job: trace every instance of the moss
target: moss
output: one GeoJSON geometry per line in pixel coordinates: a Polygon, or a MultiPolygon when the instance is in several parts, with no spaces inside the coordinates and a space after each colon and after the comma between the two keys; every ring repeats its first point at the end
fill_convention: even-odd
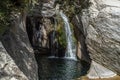
{"type": "MultiPolygon", "coordinates": [[[[74,27],[72,23],[70,23],[70,27],[72,32],[74,34],[74,27]]],[[[73,42],[76,43],[77,43],[77,40],[74,35],[73,35],[72,36],[73,42]]]]}
{"type": "Polygon", "coordinates": [[[58,36],[58,40],[60,45],[65,48],[67,46],[66,37],[64,29],[64,25],[62,21],[61,20],[57,27],[58,36]]]}
{"type": "MultiPolygon", "coordinates": [[[[61,17],[59,15],[57,19],[58,21],[57,29],[58,35],[58,40],[61,46],[65,48],[66,48],[67,45],[66,36],[64,25],[64,23],[61,17]]],[[[72,23],[70,23],[70,27],[73,34],[74,33],[74,27],[72,23]]],[[[72,35],[73,42],[76,43],[77,40],[75,39],[74,35],[72,35]]]]}

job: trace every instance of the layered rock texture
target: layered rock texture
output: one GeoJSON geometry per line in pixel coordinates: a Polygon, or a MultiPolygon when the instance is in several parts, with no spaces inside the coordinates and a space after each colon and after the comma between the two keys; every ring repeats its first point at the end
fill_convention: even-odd
{"type": "Polygon", "coordinates": [[[83,27],[84,33],[84,34],[86,37],[86,43],[91,59],[100,64],[111,70],[120,75],[120,0],[90,0],[91,6],[87,9],[82,10],[82,15],[81,19],[83,27]]]}
{"type": "MultiPolygon", "coordinates": [[[[90,63],[92,58],[92,60],[93,60],[90,72],[90,77],[91,75],[91,71],[94,71],[92,77],[96,77],[97,75],[97,78],[101,77],[107,77],[111,75],[106,76],[101,72],[98,71],[107,70],[111,70],[110,72],[114,74],[110,76],[116,75],[116,74],[120,75],[120,0],[75,0],[75,2],[74,2],[67,0],[64,2],[60,0],[61,1],[58,0],[60,6],[57,5],[57,2],[55,5],[55,0],[38,0],[39,2],[32,10],[30,14],[27,15],[27,21],[26,18],[26,13],[17,13],[13,12],[11,15],[10,20],[11,20],[9,29],[4,33],[1,39],[2,43],[0,41],[0,80],[38,80],[37,68],[37,64],[34,57],[33,50],[30,46],[36,47],[37,46],[43,49],[44,47],[44,51],[40,51],[42,52],[49,53],[49,50],[56,52],[55,51],[53,48],[55,45],[51,43],[55,43],[57,39],[52,37],[58,36],[58,34],[54,35],[55,32],[56,22],[58,23],[58,26],[62,26],[57,19],[56,11],[60,12],[60,9],[64,11],[68,16],[70,20],[70,25],[71,23],[74,27],[74,32],[77,42],[77,54],[78,58],[79,58],[86,61],[90,63]],[[97,66],[98,73],[96,73],[96,71],[93,67],[97,66]],[[97,74],[100,73],[99,75],[97,74]]],[[[58,52],[62,51],[62,49],[61,49],[57,51],[58,52]]],[[[58,42],[57,44],[56,42],[56,44],[58,49],[58,42]]]]}
{"type": "Polygon", "coordinates": [[[5,80],[38,80],[37,69],[37,64],[34,57],[34,53],[33,50],[30,45],[26,30],[25,21],[25,17],[26,19],[25,13],[13,13],[15,14],[11,14],[11,22],[10,29],[5,32],[2,37],[2,42],[4,46],[4,47],[5,48],[1,47],[2,49],[0,51],[2,54],[0,54],[0,60],[1,58],[0,63],[1,61],[0,65],[0,69],[2,72],[0,74],[0,79],[5,80]],[[5,50],[6,48],[6,52],[5,50]]]}
{"type": "Polygon", "coordinates": [[[0,43],[0,80],[29,80],[24,74],[18,67],[15,62],[12,58],[7,52],[3,46],[1,42],[0,43]]]}
{"type": "MultiPolygon", "coordinates": [[[[37,0],[39,1],[37,5],[32,9],[32,16],[36,16],[49,17],[53,17],[54,14],[55,16],[55,12],[56,8],[55,7],[54,8],[55,0],[45,0],[41,1],[43,0],[37,0]]],[[[30,13],[30,15],[31,15],[31,14],[30,13]]]]}

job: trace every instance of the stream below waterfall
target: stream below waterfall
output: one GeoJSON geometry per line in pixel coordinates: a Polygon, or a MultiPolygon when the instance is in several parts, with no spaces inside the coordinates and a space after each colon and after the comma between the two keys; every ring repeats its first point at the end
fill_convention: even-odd
{"type": "Polygon", "coordinates": [[[61,58],[50,58],[46,56],[42,56],[40,57],[39,55],[39,58],[37,54],[36,56],[36,59],[38,63],[38,68],[39,80],[68,80],[75,79],[81,76],[86,74],[88,69],[89,69],[89,65],[85,62],[81,61],[77,61],[69,59],[61,58]]]}

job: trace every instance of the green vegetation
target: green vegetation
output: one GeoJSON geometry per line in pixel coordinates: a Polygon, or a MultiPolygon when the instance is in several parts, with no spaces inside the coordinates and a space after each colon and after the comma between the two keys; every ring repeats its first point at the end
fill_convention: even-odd
{"type": "MultiPolygon", "coordinates": [[[[61,17],[59,15],[57,19],[58,21],[57,30],[58,34],[58,38],[60,45],[61,45],[65,48],[67,46],[66,35],[64,25],[64,23],[61,17]]],[[[70,27],[72,32],[74,32],[74,27],[72,23],[70,23],[70,27]]],[[[75,42],[76,44],[76,38],[75,40],[74,33],[72,36],[74,44],[75,42]]]]}
{"type": "Polygon", "coordinates": [[[15,13],[19,12],[23,12],[24,10],[28,9],[28,8],[31,4],[32,1],[32,5],[34,1],[35,3],[35,0],[0,0],[0,35],[3,34],[4,30],[5,31],[8,27],[9,29],[10,19],[11,12],[15,12],[15,13]]]}
{"type": "MultiPolygon", "coordinates": [[[[69,19],[69,21],[72,32],[74,32],[74,27],[72,23],[73,16],[74,18],[75,16],[75,15],[79,14],[80,15],[82,11],[82,10],[87,8],[91,5],[89,1],[90,0],[63,0],[65,1],[61,0],[56,0],[56,3],[54,4],[59,4],[60,6],[60,10],[64,10],[63,11],[67,16],[69,19]]],[[[62,19],[61,21],[57,21],[59,22],[59,26],[63,26],[58,30],[58,31],[60,35],[59,39],[60,43],[64,46],[66,46],[67,43],[65,37],[65,32],[63,28],[61,28],[65,26],[64,25],[63,22],[61,25],[62,19]]],[[[73,40],[75,44],[77,40],[76,39],[73,34],[73,40]]]]}
{"type": "Polygon", "coordinates": [[[70,27],[72,32],[73,32],[72,38],[74,43],[75,43],[76,45],[77,41],[74,35],[75,35],[74,32],[74,27],[72,23],[70,23],[70,27]]]}
{"type": "Polygon", "coordinates": [[[63,24],[62,20],[60,20],[57,27],[58,36],[58,40],[60,44],[61,45],[65,48],[67,45],[66,37],[64,27],[64,22],[63,24]]]}
{"type": "Polygon", "coordinates": [[[71,19],[72,19],[74,15],[81,13],[81,10],[85,8],[88,8],[90,4],[89,0],[63,0],[65,1],[61,0],[56,0],[56,4],[60,4],[60,9],[64,11],[66,13],[64,14],[68,14],[66,15],[71,19]]]}
{"type": "Polygon", "coordinates": [[[8,20],[9,22],[8,17],[10,10],[9,8],[11,4],[10,3],[8,0],[1,0],[0,3],[1,4],[0,7],[0,33],[1,35],[9,24],[9,23],[8,20]]]}

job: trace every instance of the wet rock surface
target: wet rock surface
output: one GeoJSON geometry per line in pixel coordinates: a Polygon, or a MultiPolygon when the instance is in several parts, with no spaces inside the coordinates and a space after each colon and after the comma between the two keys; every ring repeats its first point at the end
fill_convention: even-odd
{"type": "Polygon", "coordinates": [[[60,32],[58,32],[58,26],[61,26],[58,20],[57,21],[58,15],[56,15],[56,9],[60,8],[59,7],[57,4],[55,7],[55,0],[46,0],[42,1],[40,0],[38,4],[32,9],[31,13],[27,16],[26,25],[28,35],[30,42],[32,45],[35,51],[40,54],[51,55],[55,55],[60,57],[64,57],[65,48],[60,44],[60,40],[58,40],[60,35],[60,32]]]}

